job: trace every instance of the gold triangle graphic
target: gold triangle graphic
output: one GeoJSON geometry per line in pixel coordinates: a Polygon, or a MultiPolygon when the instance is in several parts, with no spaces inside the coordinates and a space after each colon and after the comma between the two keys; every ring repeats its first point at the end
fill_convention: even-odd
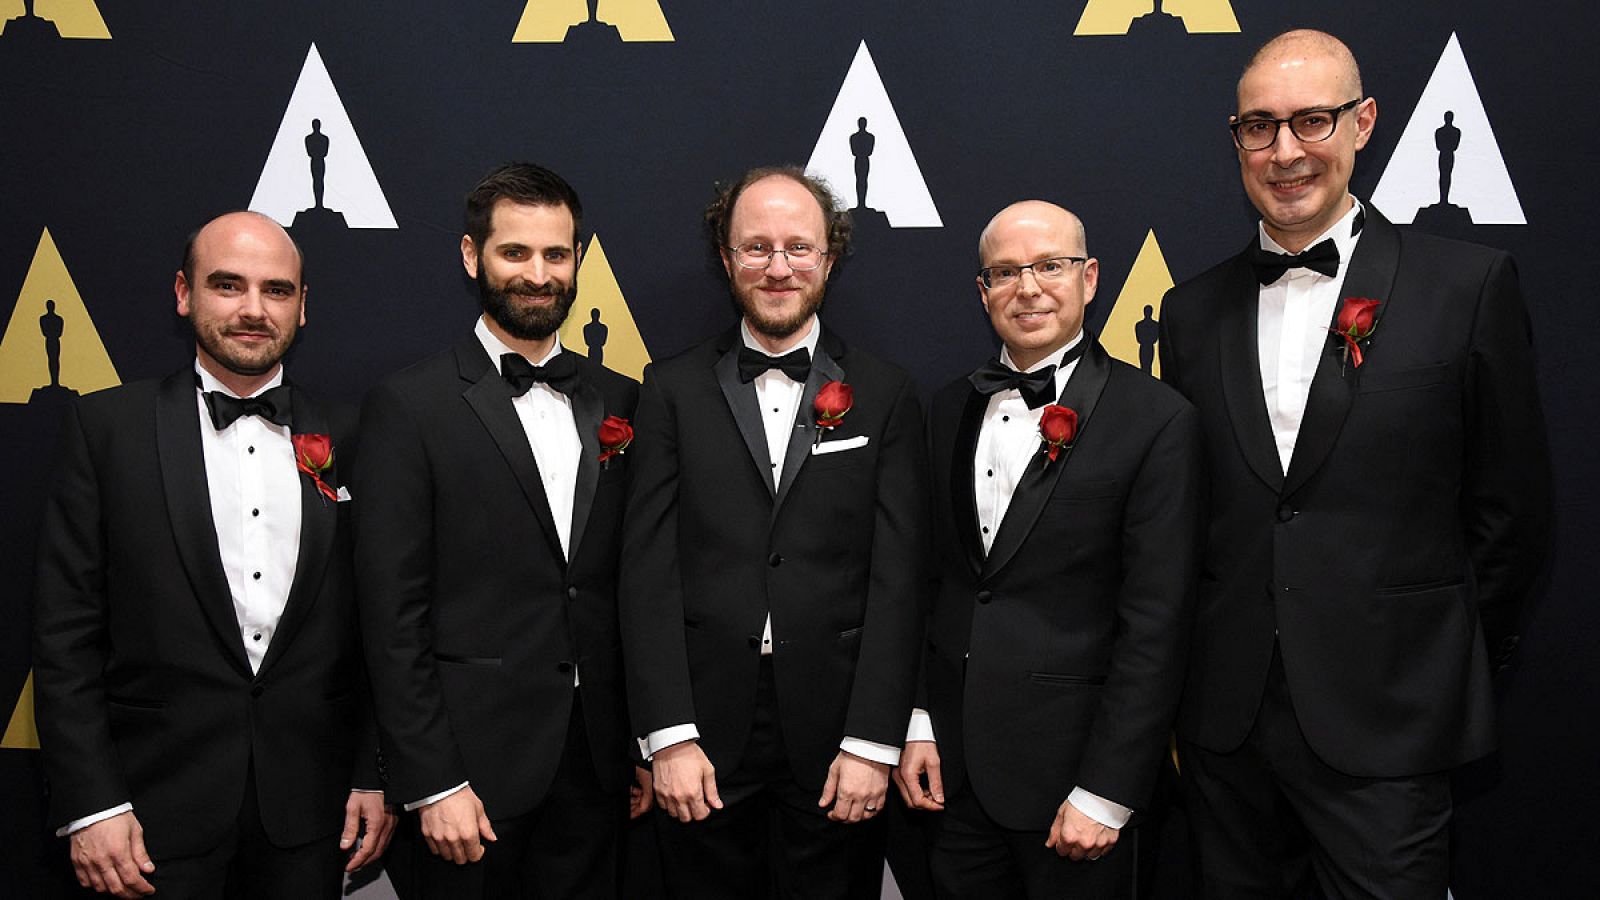
{"type": "Polygon", "coordinates": [[[53,383],[82,395],[121,383],[95,326],[47,229],[44,230],[13,312],[0,341],[0,403],[28,403],[36,389],[49,389],[53,383]],[[52,380],[49,349],[51,332],[57,335],[59,350],[59,375],[52,380]]]}
{"type": "Polygon", "coordinates": [[[513,43],[558,43],[567,40],[570,27],[613,27],[623,42],[671,42],[675,40],[658,0],[599,0],[595,3],[591,22],[590,0],[528,0],[512,38],[513,43]]]}
{"type": "Polygon", "coordinates": [[[592,358],[591,345],[598,344],[601,351],[600,361],[608,368],[637,380],[642,380],[644,367],[650,362],[650,357],[598,237],[594,235],[584,253],[578,276],[578,296],[570,314],[560,331],[562,346],[592,358]]]}
{"type": "Polygon", "coordinates": [[[1160,375],[1156,328],[1160,318],[1162,297],[1174,284],[1153,230],[1151,230],[1139,252],[1100,335],[1101,343],[1113,357],[1145,370],[1156,377],[1160,375]]]}
{"type": "MultiPolygon", "coordinates": [[[[1074,31],[1074,35],[1127,35],[1135,19],[1158,12],[1156,0],[1089,0],[1074,31]]],[[[1160,5],[1159,13],[1181,20],[1182,27],[1190,34],[1207,33],[1237,33],[1241,30],[1229,0],[1167,0],[1160,5]]]]}
{"type": "MultiPolygon", "coordinates": [[[[36,19],[53,23],[56,32],[61,38],[110,40],[111,35],[94,0],[33,0],[33,13],[36,19]]],[[[0,0],[0,28],[6,28],[12,20],[26,15],[28,11],[25,0],[0,0]]]]}
{"type": "Polygon", "coordinates": [[[30,670],[3,736],[0,740],[0,748],[9,749],[39,749],[40,745],[34,717],[34,703],[33,674],[30,670]]]}

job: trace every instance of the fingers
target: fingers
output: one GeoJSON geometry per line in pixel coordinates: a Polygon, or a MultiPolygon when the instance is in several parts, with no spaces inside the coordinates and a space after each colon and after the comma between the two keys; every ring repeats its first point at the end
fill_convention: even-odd
{"type": "Polygon", "coordinates": [[[497,836],[493,830],[492,824],[486,814],[480,806],[477,818],[477,824],[479,836],[484,840],[491,842],[497,841],[497,836]]]}
{"type": "Polygon", "coordinates": [[[927,769],[928,790],[926,796],[929,804],[920,808],[940,810],[944,809],[945,795],[942,779],[942,770],[938,758],[930,759],[927,769]]]}
{"type": "Polygon", "coordinates": [[[833,821],[857,823],[878,813],[886,801],[889,777],[889,765],[871,762],[842,751],[830,767],[828,780],[819,799],[819,806],[826,807],[832,803],[828,816],[833,821]]]}
{"type": "Polygon", "coordinates": [[[469,787],[423,808],[420,818],[421,830],[431,852],[458,865],[463,865],[481,860],[485,852],[481,839],[493,841],[496,837],[481,803],[469,787]]]}
{"type": "Polygon", "coordinates": [[[132,813],[123,813],[87,827],[74,834],[71,841],[71,858],[75,875],[80,885],[119,897],[132,898],[148,896],[156,890],[144,876],[156,870],[143,843],[142,830],[132,813]]]}
{"type": "MultiPolygon", "coordinates": [[[[891,772],[891,778],[903,801],[908,808],[919,808],[917,800],[913,795],[913,790],[908,784],[904,771],[901,767],[895,767],[891,772]]],[[[917,793],[920,793],[920,783],[917,787],[917,793]]]]}
{"type": "MultiPolygon", "coordinates": [[[[359,835],[363,812],[362,800],[358,794],[352,793],[347,801],[343,827],[339,839],[339,846],[341,850],[349,850],[355,843],[359,835]]],[[[347,867],[346,871],[354,871],[347,867]]]]}
{"type": "Polygon", "coordinates": [[[834,803],[840,778],[840,762],[836,759],[834,763],[830,765],[826,781],[818,801],[819,808],[825,808],[834,803]]]}
{"type": "MultiPolygon", "coordinates": [[[[719,810],[723,808],[723,803],[718,792],[714,770],[708,766],[702,778],[702,791],[706,804],[710,807],[704,811],[708,816],[711,808],[719,810]]],[[[704,818],[704,815],[697,818],[704,818]]]]}

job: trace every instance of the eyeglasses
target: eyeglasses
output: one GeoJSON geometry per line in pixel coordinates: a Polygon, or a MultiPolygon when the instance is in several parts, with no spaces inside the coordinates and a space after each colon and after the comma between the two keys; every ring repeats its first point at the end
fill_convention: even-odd
{"type": "Polygon", "coordinates": [[[1010,286],[1019,280],[1023,271],[1031,269],[1038,280],[1053,280],[1062,277],[1066,272],[1070,264],[1087,262],[1088,257],[1068,256],[1048,258],[1024,265],[1000,265],[981,268],[978,274],[987,289],[1010,286]]]}
{"type": "Polygon", "coordinates": [[[776,254],[783,254],[789,267],[796,271],[811,271],[819,268],[829,252],[814,245],[802,242],[791,244],[786,248],[779,248],[759,241],[728,248],[734,261],[743,268],[761,270],[768,268],[776,254]]]}
{"type": "Polygon", "coordinates": [[[1357,106],[1365,98],[1358,98],[1340,106],[1305,110],[1287,118],[1253,117],[1241,119],[1233,118],[1229,126],[1237,144],[1242,150],[1253,151],[1265,149],[1275,144],[1281,126],[1287,124],[1295,137],[1302,142],[1311,143],[1326,141],[1334,134],[1340,114],[1357,106]]]}

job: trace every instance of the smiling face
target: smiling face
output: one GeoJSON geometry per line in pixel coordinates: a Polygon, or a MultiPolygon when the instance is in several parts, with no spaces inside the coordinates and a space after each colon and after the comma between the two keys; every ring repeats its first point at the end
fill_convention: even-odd
{"type": "MultiPolygon", "coordinates": [[[[1262,216],[1266,232],[1285,249],[1297,253],[1334,224],[1352,206],[1348,188],[1356,154],[1370,139],[1377,115],[1376,101],[1367,97],[1353,109],[1339,114],[1332,136],[1321,142],[1302,142],[1286,124],[1279,128],[1273,145],[1251,152],[1236,147],[1245,191],[1262,216]]],[[[1269,44],[1241,77],[1238,87],[1238,120],[1256,117],[1285,118],[1310,109],[1337,107],[1361,96],[1359,75],[1347,49],[1329,36],[1298,38],[1291,35],[1269,44]]]]}
{"type": "MultiPolygon", "coordinates": [[[[818,268],[806,272],[793,269],[784,253],[774,253],[767,269],[750,269],[737,264],[726,247],[720,251],[735,300],[754,335],[781,345],[806,324],[822,303],[828,275],[835,259],[826,255],[818,268]]],[[[740,193],[729,220],[728,246],[735,247],[757,241],[781,248],[801,243],[817,247],[828,247],[828,235],[823,210],[808,188],[790,178],[776,175],[752,183],[740,193]]]]}
{"type": "MultiPolygon", "coordinates": [[[[1068,263],[1056,278],[1040,278],[1032,269],[1024,270],[1016,281],[1004,286],[986,287],[981,277],[977,279],[980,298],[994,328],[1018,369],[1026,369],[1068,344],[1082,330],[1085,308],[1094,297],[1098,278],[1098,260],[1090,259],[1083,263],[1068,263]]],[[[1039,201],[1023,201],[1000,211],[985,229],[979,245],[981,266],[1028,265],[1056,257],[1080,257],[1087,256],[1083,229],[1077,217],[1061,207],[1039,201]]]]}
{"type": "Polygon", "coordinates": [[[488,316],[489,327],[501,340],[544,341],[561,327],[574,301],[579,252],[574,243],[574,221],[571,211],[563,205],[533,205],[505,199],[497,200],[490,215],[490,228],[480,249],[469,235],[462,238],[461,252],[465,269],[479,284],[480,304],[488,316]]]}
{"type": "Polygon", "coordinates": [[[207,224],[195,238],[187,271],[179,270],[175,284],[177,314],[188,318],[196,336],[197,356],[203,368],[241,395],[253,393],[253,386],[268,381],[305,321],[301,261],[293,242],[278,224],[255,213],[232,213],[207,224]]]}

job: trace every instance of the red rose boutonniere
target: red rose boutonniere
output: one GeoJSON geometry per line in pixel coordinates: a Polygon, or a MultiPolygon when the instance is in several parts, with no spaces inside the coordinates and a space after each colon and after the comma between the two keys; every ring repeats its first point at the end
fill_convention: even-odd
{"type": "Polygon", "coordinates": [[[334,455],[330,436],[325,434],[292,434],[291,439],[298,470],[310,477],[319,492],[328,500],[337,501],[338,493],[323,480],[322,474],[332,468],[334,455]]]}
{"type": "Polygon", "coordinates": [[[1375,330],[1377,309],[1382,302],[1378,299],[1348,297],[1343,300],[1337,319],[1337,328],[1329,330],[1344,341],[1343,351],[1344,361],[1358,368],[1363,364],[1363,344],[1369,341],[1375,330]]]}
{"type": "Polygon", "coordinates": [[[824,434],[841,424],[845,415],[850,411],[853,405],[853,388],[842,381],[829,381],[822,385],[814,401],[814,411],[816,415],[817,434],[813,445],[820,444],[824,434]]]}
{"type": "Polygon", "coordinates": [[[1044,407],[1039,424],[1039,430],[1042,442],[1041,451],[1047,453],[1050,462],[1054,462],[1058,457],[1062,449],[1070,446],[1075,438],[1078,426],[1078,416],[1074,409],[1060,405],[1051,404],[1044,407]]]}
{"type": "Polygon", "coordinates": [[[634,437],[634,431],[628,419],[612,415],[604,419],[598,428],[598,438],[602,451],[598,458],[603,468],[608,468],[612,458],[623,454],[630,445],[634,437]]]}

